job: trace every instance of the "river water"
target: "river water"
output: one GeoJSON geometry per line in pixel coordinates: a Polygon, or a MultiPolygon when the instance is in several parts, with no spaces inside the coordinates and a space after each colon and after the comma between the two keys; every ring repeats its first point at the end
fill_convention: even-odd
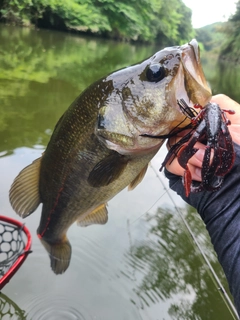
{"type": "MultiPolygon", "coordinates": [[[[130,192],[124,190],[108,203],[109,220],[106,225],[83,228],[73,225],[68,232],[73,251],[70,267],[63,275],[56,276],[50,268],[48,255],[36,236],[36,230],[40,221],[41,207],[24,220],[33,237],[32,252],[17,273],[3,289],[0,295],[0,319],[22,319],[35,320],[69,319],[92,320],[149,320],[188,319],[217,320],[235,319],[206,261],[186,227],[187,224],[223,286],[228,290],[225,278],[214,253],[204,226],[196,212],[168,189],[168,182],[158,170],[166,152],[164,146],[153,160],[143,181],[136,189],[130,192]]],[[[11,183],[20,170],[42,154],[48,142],[57,121],[66,109],[82,90],[97,79],[117,69],[141,61],[163,47],[133,45],[90,38],[84,38],[71,34],[41,30],[22,29],[0,25],[0,205],[0,214],[21,220],[13,211],[8,200],[8,193],[11,183]]],[[[203,66],[214,93],[225,93],[240,101],[239,90],[235,87],[240,74],[238,69],[223,65],[217,65],[216,58],[205,54],[203,58],[203,66]]]]}

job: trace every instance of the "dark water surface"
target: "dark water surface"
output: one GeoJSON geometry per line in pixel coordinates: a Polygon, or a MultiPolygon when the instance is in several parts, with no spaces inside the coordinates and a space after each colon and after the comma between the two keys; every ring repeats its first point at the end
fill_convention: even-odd
{"type": "MultiPolygon", "coordinates": [[[[36,230],[40,221],[41,206],[24,221],[30,230],[33,237],[32,253],[9,283],[5,286],[0,295],[0,319],[51,320],[56,319],[105,320],[152,320],[185,319],[220,320],[235,319],[228,306],[207,264],[182,220],[183,215],[215,271],[223,286],[227,289],[226,280],[218,263],[202,222],[193,209],[185,205],[180,198],[168,190],[166,179],[158,171],[166,151],[164,146],[154,159],[143,182],[134,190],[130,192],[124,190],[108,203],[109,221],[105,226],[91,226],[83,229],[73,224],[68,233],[73,252],[70,266],[65,274],[57,276],[51,271],[48,255],[36,236],[36,230]]],[[[157,49],[152,46],[137,46],[74,36],[65,33],[13,28],[0,25],[0,192],[1,214],[21,220],[13,211],[8,200],[8,191],[13,180],[20,170],[42,154],[58,119],[70,104],[86,86],[112,71],[137,62],[153,54],[157,49]]],[[[207,77],[215,93],[223,92],[240,101],[239,92],[235,85],[240,73],[236,69],[216,65],[216,60],[204,56],[203,60],[207,77]]]]}

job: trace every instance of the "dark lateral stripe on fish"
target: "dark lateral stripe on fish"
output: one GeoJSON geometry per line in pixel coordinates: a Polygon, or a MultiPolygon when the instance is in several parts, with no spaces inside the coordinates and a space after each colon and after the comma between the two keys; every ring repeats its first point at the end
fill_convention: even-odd
{"type": "Polygon", "coordinates": [[[50,212],[47,218],[47,222],[43,231],[39,234],[37,234],[38,238],[41,239],[44,235],[46,231],[51,220],[51,216],[55,210],[55,209],[57,205],[61,194],[64,188],[65,187],[61,187],[58,192],[58,194],[56,198],[56,200],[53,207],[50,212]]]}

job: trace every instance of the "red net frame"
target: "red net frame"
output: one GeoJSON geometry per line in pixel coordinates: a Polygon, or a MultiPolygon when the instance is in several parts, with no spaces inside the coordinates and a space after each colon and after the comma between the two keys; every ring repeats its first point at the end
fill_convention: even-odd
{"type": "Polygon", "coordinates": [[[31,251],[30,251],[32,239],[29,231],[25,225],[18,221],[14,219],[4,216],[0,215],[0,228],[1,226],[0,235],[0,258],[0,290],[8,283],[11,278],[17,271],[23,263],[31,251]]]}

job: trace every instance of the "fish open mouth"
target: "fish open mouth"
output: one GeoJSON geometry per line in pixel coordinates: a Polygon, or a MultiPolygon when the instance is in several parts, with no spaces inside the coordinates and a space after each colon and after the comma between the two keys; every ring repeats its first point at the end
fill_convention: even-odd
{"type": "Polygon", "coordinates": [[[207,104],[211,98],[212,95],[210,87],[208,85],[204,75],[200,60],[200,56],[199,47],[197,41],[194,39],[189,42],[189,43],[179,47],[181,51],[181,63],[179,67],[178,73],[173,81],[174,82],[169,85],[176,90],[170,90],[172,94],[170,94],[169,101],[171,105],[175,105],[177,108],[177,100],[184,99],[192,108],[194,104],[199,104],[203,106],[207,104]]]}

